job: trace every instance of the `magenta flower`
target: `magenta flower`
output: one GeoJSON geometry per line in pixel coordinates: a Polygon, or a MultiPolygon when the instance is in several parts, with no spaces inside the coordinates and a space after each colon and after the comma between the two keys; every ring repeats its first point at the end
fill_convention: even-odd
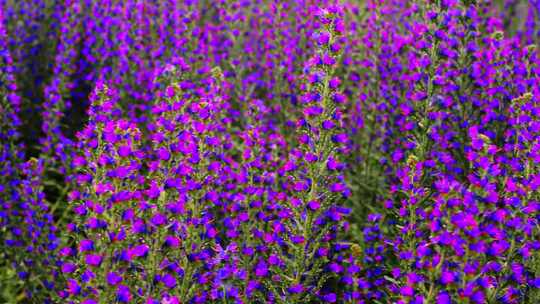
{"type": "Polygon", "coordinates": [[[107,275],[107,283],[111,285],[116,285],[122,282],[122,278],[118,273],[114,272],[109,272],[107,275]]]}
{"type": "Polygon", "coordinates": [[[85,257],[85,262],[90,266],[96,267],[100,266],[103,259],[103,258],[101,255],[97,254],[87,254],[85,257]]]}

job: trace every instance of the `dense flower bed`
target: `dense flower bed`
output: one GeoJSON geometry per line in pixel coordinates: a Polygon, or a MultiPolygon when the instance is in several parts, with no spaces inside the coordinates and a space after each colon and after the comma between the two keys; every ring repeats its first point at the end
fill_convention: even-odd
{"type": "Polygon", "coordinates": [[[0,303],[170,303],[540,303],[540,59],[537,48],[540,38],[540,1],[401,1],[346,1],[300,0],[296,1],[64,0],[0,0],[0,303]]]}

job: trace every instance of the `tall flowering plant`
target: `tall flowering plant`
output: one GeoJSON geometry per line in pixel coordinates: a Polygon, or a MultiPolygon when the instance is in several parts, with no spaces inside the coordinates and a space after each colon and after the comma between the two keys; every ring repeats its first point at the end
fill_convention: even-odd
{"type": "Polygon", "coordinates": [[[3,12],[0,10],[0,64],[0,118],[0,137],[1,141],[0,152],[1,163],[0,170],[1,179],[0,190],[0,243],[2,263],[0,265],[0,278],[7,294],[21,292],[13,296],[23,299],[34,299],[49,303],[53,297],[49,291],[55,287],[54,280],[56,273],[56,259],[55,250],[60,240],[56,235],[57,229],[44,196],[41,176],[43,172],[43,162],[35,159],[25,162],[24,146],[21,142],[21,121],[19,117],[21,110],[21,102],[15,76],[15,66],[8,47],[3,12]]]}
{"type": "Polygon", "coordinates": [[[304,92],[299,100],[302,110],[302,115],[296,123],[299,145],[293,148],[285,166],[286,188],[289,193],[289,207],[294,214],[287,226],[289,231],[288,242],[288,251],[291,257],[285,256],[285,268],[280,270],[288,285],[288,303],[304,302],[316,296],[330,302],[336,301],[336,295],[320,289],[326,279],[341,272],[340,266],[331,260],[337,250],[336,235],[343,227],[343,218],[348,211],[340,205],[348,192],[342,173],[344,167],[343,156],[347,151],[348,138],[344,128],[344,110],[345,97],[340,91],[340,80],[335,74],[336,67],[342,47],[343,12],[340,6],[332,6],[327,9],[321,9],[317,11],[319,29],[313,34],[317,45],[315,55],[308,61],[305,70],[304,92]]]}
{"type": "Polygon", "coordinates": [[[159,95],[152,110],[155,120],[148,126],[149,134],[145,137],[136,126],[121,118],[115,104],[119,97],[106,85],[97,88],[90,112],[90,123],[81,134],[81,148],[84,153],[75,159],[79,172],[75,177],[78,187],[70,194],[78,220],[69,226],[78,237],[75,245],[61,250],[66,256],[65,271],[69,277],[65,294],[68,298],[83,299],[89,303],[106,300],[128,302],[140,298],[149,303],[164,301],[204,301],[208,297],[205,284],[213,278],[212,268],[217,230],[209,205],[205,203],[205,189],[211,188],[219,168],[218,158],[221,144],[220,133],[222,129],[217,119],[226,105],[219,94],[219,72],[214,72],[196,82],[173,82],[159,95]],[[144,146],[147,139],[151,145],[144,146]]]}
{"type": "Polygon", "coordinates": [[[514,196],[504,192],[505,179],[514,179],[507,167],[511,162],[527,161],[530,156],[508,157],[500,150],[514,140],[518,133],[530,134],[530,131],[511,131],[516,100],[535,100],[528,92],[537,90],[533,71],[537,69],[535,47],[522,47],[514,38],[505,38],[497,19],[491,16],[485,6],[468,4],[457,1],[443,1],[439,3],[422,4],[398,2],[380,5],[373,3],[373,12],[385,12],[393,19],[397,11],[402,27],[374,17],[374,29],[382,29],[378,34],[366,37],[383,46],[391,41],[398,44],[367,64],[376,64],[380,72],[379,87],[368,88],[369,96],[385,96],[388,104],[376,108],[385,129],[382,145],[382,160],[386,166],[388,190],[382,215],[372,215],[375,223],[365,236],[372,245],[368,246],[364,258],[366,262],[381,261],[367,273],[369,283],[362,286],[367,299],[383,298],[402,303],[422,303],[427,302],[450,303],[466,299],[472,302],[501,301],[512,303],[523,301],[536,276],[531,269],[523,270],[529,265],[538,231],[536,216],[524,215],[522,210],[530,210],[530,198],[512,204],[504,197],[514,196]],[[385,294],[372,293],[369,289],[387,285],[385,294]],[[526,248],[527,255],[520,255],[517,248],[526,248]],[[376,227],[386,222],[389,227],[376,227]]]}

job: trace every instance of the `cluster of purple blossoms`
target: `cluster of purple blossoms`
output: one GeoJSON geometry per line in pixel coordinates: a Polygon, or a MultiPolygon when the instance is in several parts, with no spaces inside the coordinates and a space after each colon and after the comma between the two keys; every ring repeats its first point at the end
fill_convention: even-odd
{"type": "MultiPolygon", "coordinates": [[[[21,287],[11,280],[23,282],[22,290],[26,296],[48,304],[52,296],[49,291],[55,288],[54,277],[56,278],[57,258],[53,253],[59,243],[59,239],[56,234],[57,230],[54,220],[50,212],[50,208],[44,198],[41,176],[44,162],[34,159],[25,162],[25,148],[21,140],[21,133],[19,129],[23,123],[20,118],[21,108],[21,98],[18,94],[18,90],[15,75],[15,65],[9,49],[7,35],[4,25],[4,11],[0,11],[0,138],[1,142],[0,151],[0,260],[0,268],[1,284],[5,286],[21,287]]],[[[12,292],[6,287],[5,293],[12,292]]]]}
{"type": "Polygon", "coordinates": [[[540,245],[538,238],[538,158],[534,147],[538,139],[539,124],[534,118],[538,112],[538,56],[535,45],[522,45],[519,36],[505,37],[503,25],[488,6],[467,4],[460,1],[442,1],[430,4],[408,3],[396,1],[383,4],[372,3],[370,9],[373,15],[367,22],[372,31],[366,35],[365,42],[380,48],[368,49],[364,66],[376,70],[378,87],[371,86],[361,96],[366,108],[372,108],[376,117],[367,117],[381,129],[373,132],[380,140],[380,156],[389,193],[380,197],[384,203],[373,217],[374,223],[364,231],[369,244],[366,262],[377,264],[367,274],[368,284],[363,285],[367,299],[385,299],[399,303],[458,303],[464,301],[475,303],[521,303],[532,300],[530,291],[538,288],[538,274],[534,269],[540,245]],[[375,287],[384,292],[372,292],[375,287]]]}
{"type": "Polygon", "coordinates": [[[313,298],[336,302],[336,294],[321,288],[329,274],[336,275],[341,272],[339,263],[331,259],[342,249],[335,236],[347,227],[342,222],[349,210],[339,206],[348,192],[342,173],[345,167],[341,155],[347,153],[348,138],[343,123],[345,96],[339,92],[340,80],[333,75],[342,46],[341,35],[344,26],[339,7],[318,11],[317,52],[306,66],[305,92],[300,98],[303,109],[300,119],[290,125],[298,137],[298,144],[291,147],[266,118],[268,110],[260,101],[253,101],[246,129],[234,128],[235,119],[228,116],[235,113],[229,101],[232,84],[227,81],[220,68],[196,67],[185,62],[166,69],[158,80],[164,89],[158,91],[150,111],[152,120],[145,125],[145,133],[141,132],[136,124],[123,118],[118,105],[120,98],[114,87],[100,83],[91,97],[92,103],[89,109],[89,122],[79,134],[79,155],[72,157],[77,173],[71,178],[77,186],[69,195],[77,220],[66,227],[76,237],[75,243],[60,250],[64,260],[61,271],[67,276],[67,286],[60,296],[86,303],[105,301],[129,302],[139,298],[149,303],[171,301],[203,303],[225,299],[239,303],[249,303],[253,301],[299,303],[313,298]]]}
{"type": "Polygon", "coordinates": [[[0,0],[0,302],[89,304],[112,303],[537,303],[540,299],[540,107],[539,65],[540,1],[498,1],[446,0],[437,1],[373,0],[360,1],[314,0],[278,1],[226,0],[211,1],[67,0],[0,0]]]}

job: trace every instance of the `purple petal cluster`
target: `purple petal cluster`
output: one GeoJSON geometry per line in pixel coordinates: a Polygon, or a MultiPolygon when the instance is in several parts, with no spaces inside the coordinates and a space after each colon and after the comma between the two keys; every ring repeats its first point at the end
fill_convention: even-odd
{"type": "Polygon", "coordinates": [[[15,65],[9,49],[3,11],[0,11],[0,92],[0,193],[0,242],[1,255],[0,271],[4,280],[13,280],[15,288],[21,287],[25,295],[47,303],[52,299],[49,291],[55,288],[54,278],[56,276],[57,258],[53,253],[59,243],[56,226],[49,207],[44,198],[41,176],[43,169],[43,161],[32,159],[25,161],[25,147],[21,140],[21,100],[15,75],[15,65]],[[10,274],[9,270],[14,270],[16,274],[10,274]]]}
{"type": "Polygon", "coordinates": [[[502,22],[480,7],[465,5],[457,1],[443,1],[437,4],[423,5],[398,2],[371,6],[373,17],[367,22],[375,32],[367,34],[365,39],[372,45],[381,45],[381,52],[368,50],[372,59],[364,61],[366,68],[376,68],[379,87],[372,87],[361,98],[376,113],[370,122],[378,124],[383,131],[370,131],[378,136],[382,135],[380,161],[386,168],[384,172],[389,194],[380,197],[384,202],[375,223],[366,229],[364,236],[370,243],[365,262],[381,261],[366,273],[369,279],[364,295],[368,299],[390,299],[399,303],[461,302],[484,303],[499,301],[506,303],[521,303],[538,275],[533,272],[534,256],[538,254],[538,198],[534,181],[539,171],[531,171],[536,156],[531,148],[538,139],[536,120],[538,87],[538,57],[535,46],[522,45],[517,37],[504,37],[502,22]],[[384,294],[373,292],[372,288],[386,290],[384,294]],[[401,18],[399,24],[392,21],[397,17],[401,18]]]}

